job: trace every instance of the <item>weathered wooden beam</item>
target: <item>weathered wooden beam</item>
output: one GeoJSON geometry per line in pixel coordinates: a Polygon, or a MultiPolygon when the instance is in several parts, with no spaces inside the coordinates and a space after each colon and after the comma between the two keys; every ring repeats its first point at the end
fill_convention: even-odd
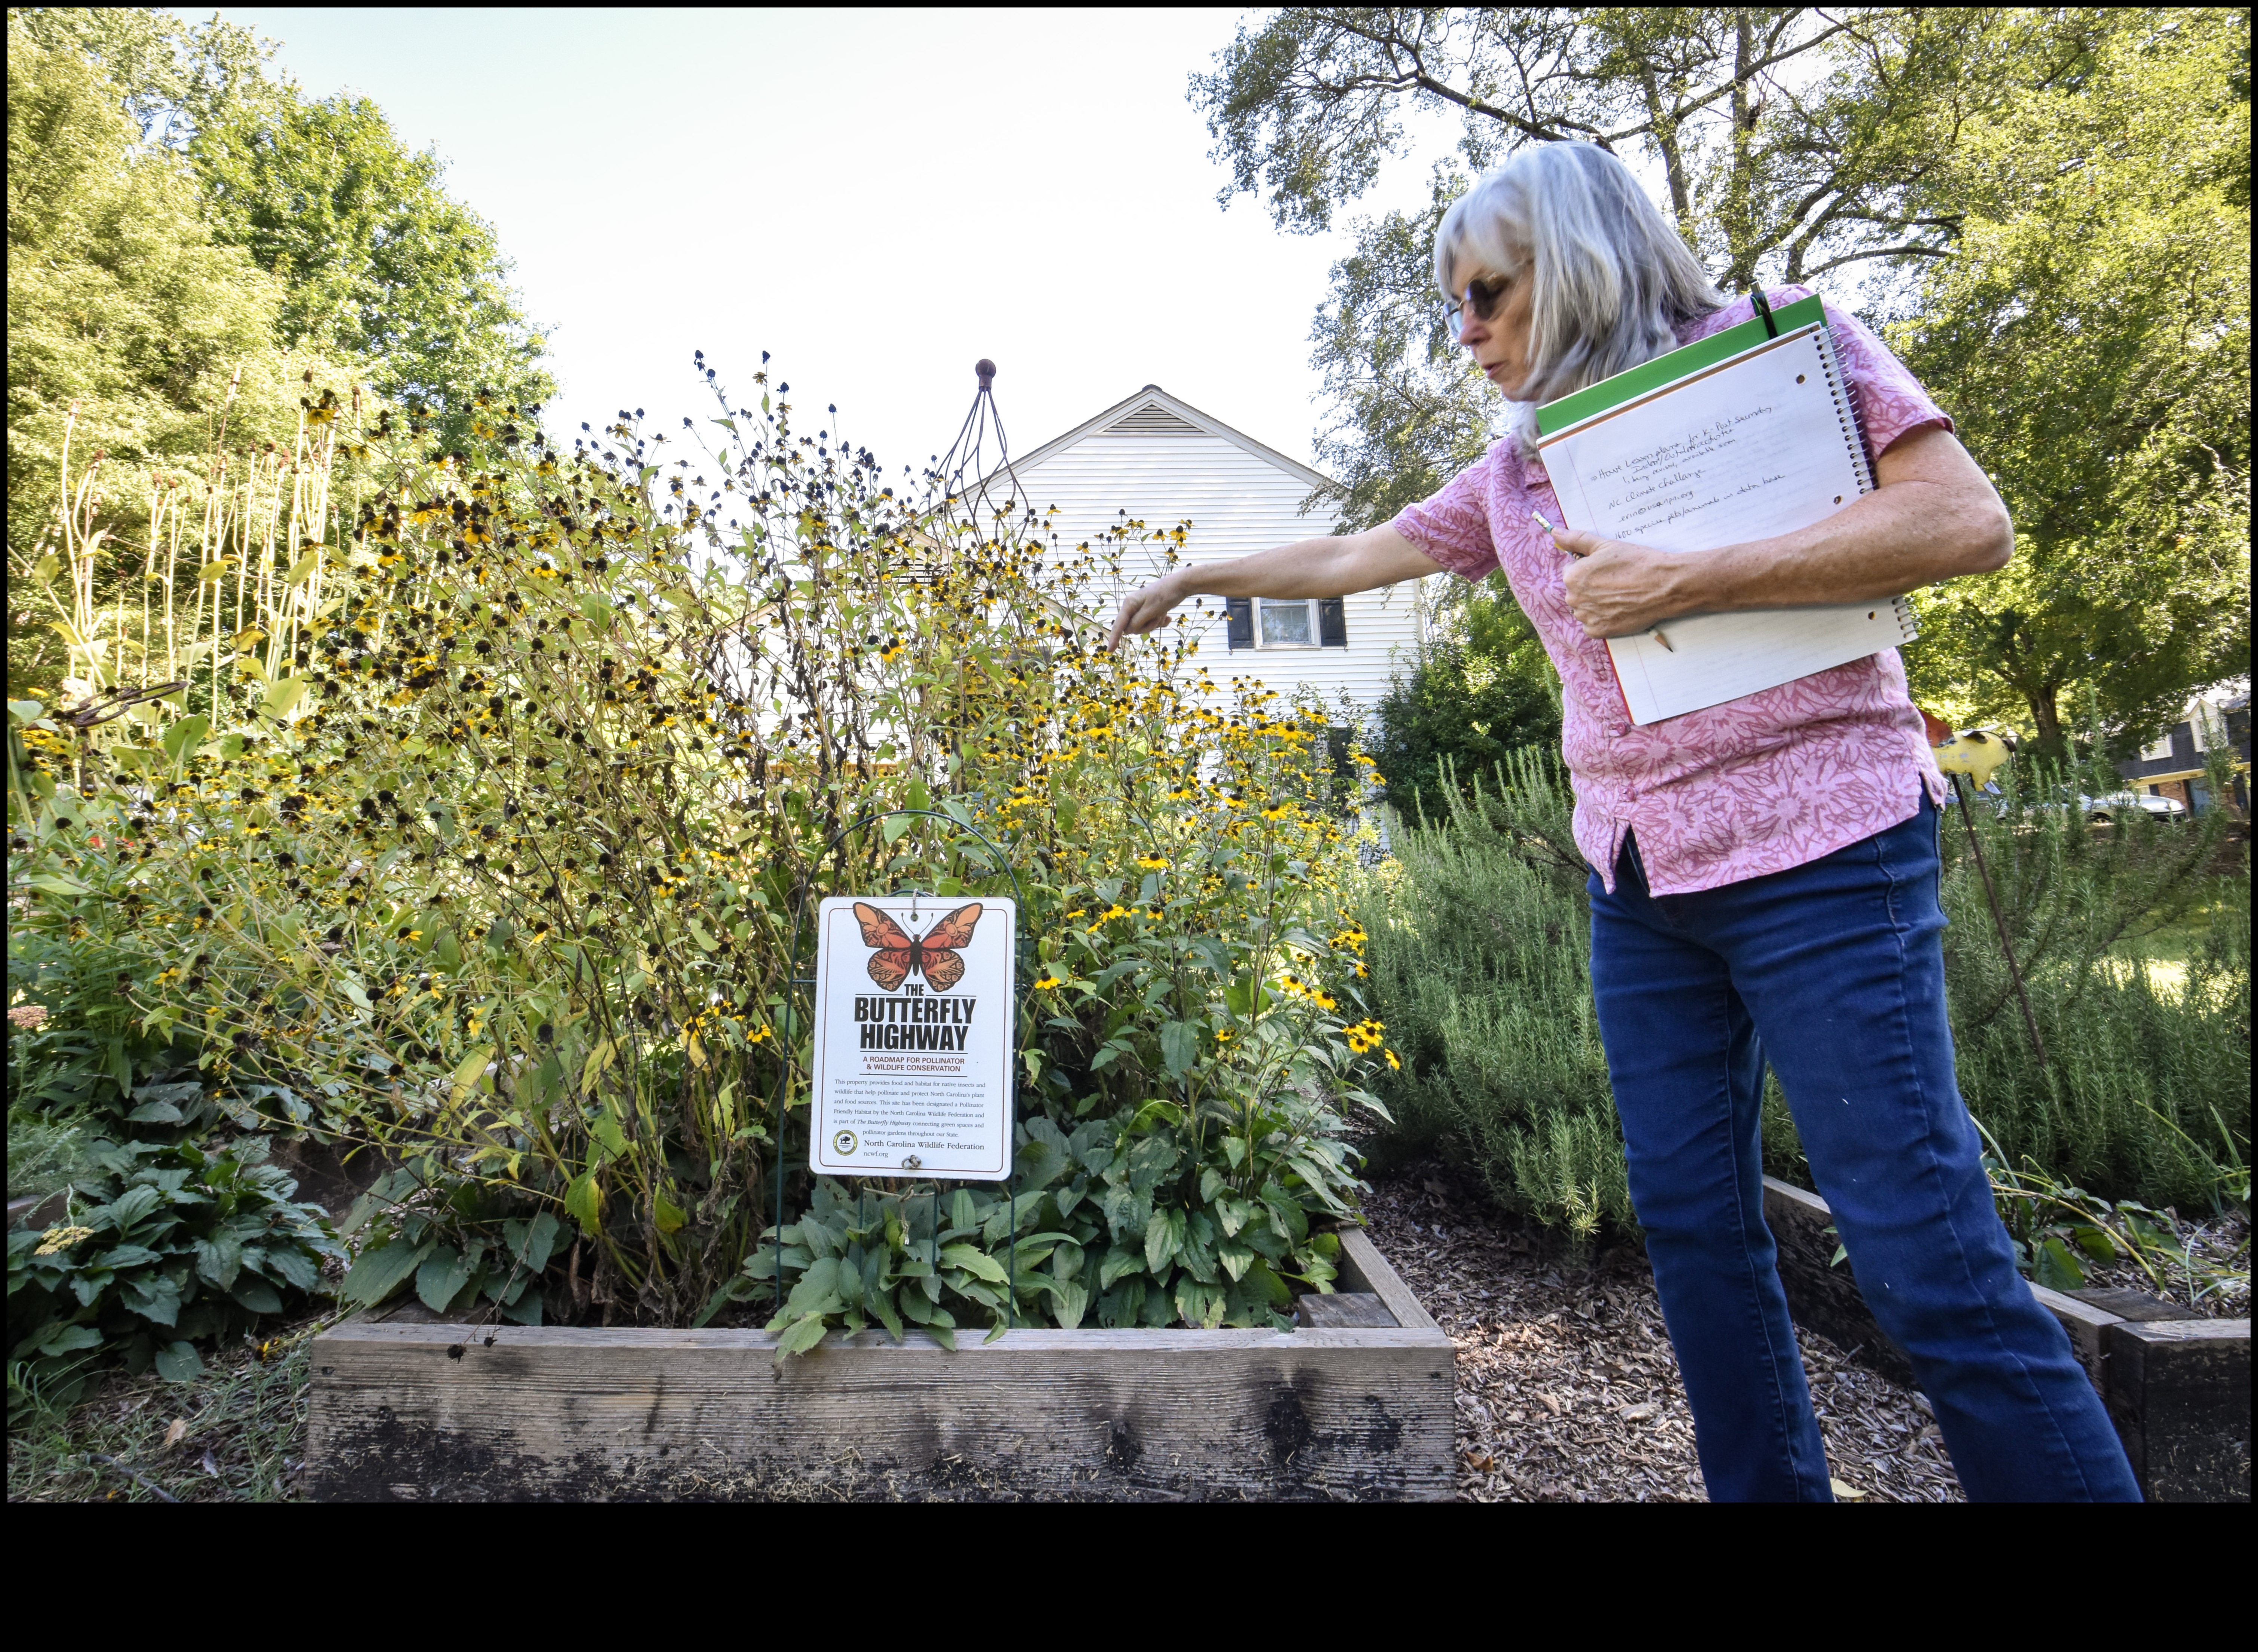
{"type": "Polygon", "coordinates": [[[1367,1292],[1377,1295],[1401,1327],[1434,1331],[1437,1324],[1364,1232],[1360,1229],[1346,1228],[1339,1230],[1341,1243],[1340,1289],[1352,1292],[1367,1292]]]}
{"type": "MultiPolygon", "coordinates": [[[[2030,1284],[2031,1295],[2062,1324],[2084,1371],[2106,1405],[2148,1500],[2248,1501],[2250,1497],[2249,1321],[2195,1318],[2189,1310],[2139,1292],[2112,1288],[2067,1294],[2030,1284]]],[[[1796,1321],[1858,1352],[1860,1360],[1906,1386],[1914,1386],[1911,1364],[1873,1320],[1848,1267],[1829,1265],[1836,1242],[1829,1208],[1819,1195],[1765,1177],[1765,1215],[1779,1247],[1780,1274],[1796,1321]]]]}
{"type": "Polygon", "coordinates": [[[796,1500],[1056,1499],[1440,1500],[1452,1494],[1452,1348],[1436,1330],[1020,1330],[947,1352],[920,1332],[895,1345],[880,1332],[841,1338],[778,1365],[766,1333],[354,1323],[323,1335],[316,1346],[309,1452],[316,1498],[347,1500],[475,1500],[696,1497],[796,1500]]]}
{"type": "Polygon", "coordinates": [[[1387,1328],[1398,1324],[1376,1294],[1367,1292],[1344,1292],[1329,1294],[1306,1294],[1296,1300],[1296,1322],[1303,1328],[1330,1329],[1387,1328]]]}
{"type": "Polygon", "coordinates": [[[2108,1327],[2109,1385],[2106,1393],[2110,1411],[2148,1501],[2249,1502],[2252,1486],[2250,1320],[2121,1321],[2108,1327]]]}

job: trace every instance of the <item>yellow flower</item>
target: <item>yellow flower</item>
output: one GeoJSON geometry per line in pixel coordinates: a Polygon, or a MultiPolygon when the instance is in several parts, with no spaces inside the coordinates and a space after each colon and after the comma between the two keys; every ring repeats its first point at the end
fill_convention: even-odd
{"type": "Polygon", "coordinates": [[[83,1226],[70,1225],[51,1227],[42,1234],[42,1242],[34,1252],[34,1256],[46,1256],[64,1251],[93,1235],[93,1230],[83,1226]]]}
{"type": "Polygon", "coordinates": [[[1382,1054],[1392,1070],[1400,1071],[1402,1064],[1395,1053],[1391,1050],[1384,1050],[1382,1054]]]}
{"type": "Polygon", "coordinates": [[[1145,855],[1138,858],[1136,863],[1140,869],[1157,871],[1167,869],[1170,863],[1165,857],[1145,855]]]}
{"type": "Polygon", "coordinates": [[[1033,984],[1037,990],[1047,990],[1054,989],[1062,984],[1062,980],[1055,976],[1047,975],[1033,984]]]}

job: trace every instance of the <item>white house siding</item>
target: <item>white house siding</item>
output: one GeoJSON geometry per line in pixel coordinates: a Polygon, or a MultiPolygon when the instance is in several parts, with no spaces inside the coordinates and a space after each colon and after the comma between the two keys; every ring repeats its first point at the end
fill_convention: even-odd
{"type": "MultiPolygon", "coordinates": [[[[1328,533],[1333,519],[1325,500],[1303,515],[1301,504],[1324,478],[1239,436],[1166,394],[1149,389],[1013,464],[1027,503],[1039,513],[1058,507],[1050,527],[1062,554],[1097,537],[1128,516],[1141,521],[1148,532],[1192,523],[1183,554],[1191,563],[1220,560],[1328,533]]],[[[1252,677],[1281,691],[1307,684],[1333,706],[1343,695],[1369,713],[1398,670],[1408,670],[1418,639],[1415,586],[1408,584],[1345,599],[1346,648],[1228,649],[1219,599],[1209,598],[1198,662],[1220,685],[1236,676],[1252,677]]],[[[1133,585],[1161,570],[1164,545],[1131,546],[1124,577],[1133,585]]]]}

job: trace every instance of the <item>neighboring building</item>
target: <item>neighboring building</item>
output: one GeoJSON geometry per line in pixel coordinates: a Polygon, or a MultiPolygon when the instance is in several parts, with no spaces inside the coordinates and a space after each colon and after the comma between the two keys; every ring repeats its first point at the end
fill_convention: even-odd
{"type": "MultiPolygon", "coordinates": [[[[1049,528],[1063,553],[1133,517],[1151,530],[1168,530],[1189,518],[1188,562],[1215,561],[1326,534],[1333,526],[1328,500],[1339,490],[1331,479],[1151,385],[1011,464],[1029,505],[1039,513],[1057,507],[1049,528]],[[1313,494],[1319,497],[1306,515],[1301,507],[1313,494]]],[[[1394,671],[1409,669],[1419,640],[1419,593],[1414,582],[1330,601],[1234,601],[1227,616],[1211,597],[1198,661],[1219,685],[1242,675],[1283,691],[1305,684],[1333,706],[1346,699],[1368,715],[1387,691],[1394,671]]],[[[1132,546],[1124,578],[1133,586],[1160,572],[1164,557],[1159,545],[1132,546]]]]}
{"type": "Polygon", "coordinates": [[[2118,773],[2135,789],[2177,799],[2192,812],[2199,812],[2212,805],[2206,780],[2207,754],[2221,745],[2232,749],[2233,767],[2233,794],[2227,801],[2233,813],[2247,818],[2249,810],[2250,703],[2248,685],[2246,680],[2205,692],[2189,702],[2183,719],[2131,760],[2117,764],[2118,773]]]}

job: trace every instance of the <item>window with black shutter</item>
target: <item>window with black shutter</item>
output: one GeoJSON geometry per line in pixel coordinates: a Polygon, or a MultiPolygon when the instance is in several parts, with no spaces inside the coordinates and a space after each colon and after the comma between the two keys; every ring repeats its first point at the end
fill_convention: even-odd
{"type": "Polygon", "coordinates": [[[1346,647],[1347,643],[1344,600],[1337,598],[1320,600],[1317,605],[1319,620],[1319,639],[1322,647],[1346,647]]]}
{"type": "Polygon", "coordinates": [[[1227,647],[1231,649],[1252,649],[1254,645],[1252,599],[1247,598],[1230,598],[1225,599],[1227,637],[1227,647]]]}

